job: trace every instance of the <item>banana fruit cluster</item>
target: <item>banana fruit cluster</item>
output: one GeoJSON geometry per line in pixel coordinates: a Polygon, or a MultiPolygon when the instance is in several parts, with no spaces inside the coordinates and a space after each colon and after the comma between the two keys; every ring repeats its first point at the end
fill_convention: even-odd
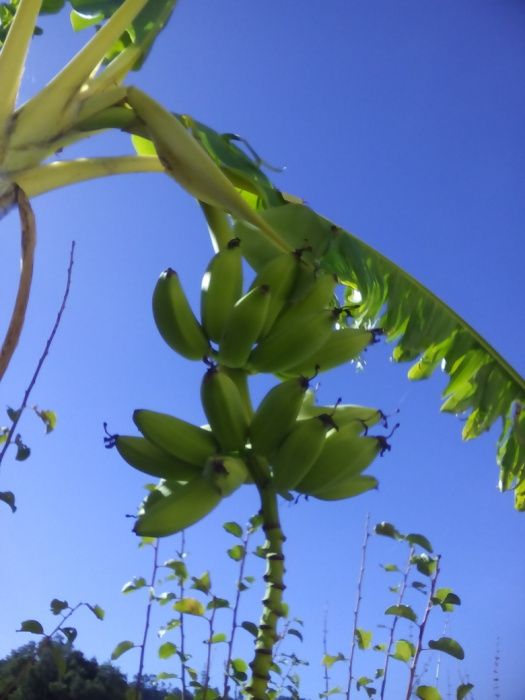
{"type": "Polygon", "coordinates": [[[241,369],[250,373],[266,372],[286,376],[312,376],[354,359],[376,340],[377,331],[346,326],[344,312],[337,304],[336,290],[338,282],[334,276],[320,270],[315,271],[302,263],[300,251],[279,254],[267,262],[256,276],[247,291],[243,292],[242,241],[235,237],[213,257],[204,275],[201,288],[200,322],[193,312],[176,272],[169,268],[160,275],[153,296],[153,315],[160,334],[170,347],[187,359],[198,360],[207,357],[230,369],[241,369]]]}
{"type": "Polygon", "coordinates": [[[112,435],[110,443],[132,467],[161,479],[142,504],[135,527],[137,535],[158,537],[175,533],[199,521],[244,484],[253,482],[252,466],[263,464],[268,478],[278,492],[285,494],[291,491],[325,500],[346,499],[376,488],[378,483],[375,477],[363,474],[377,456],[390,449],[385,437],[368,435],[368,429],[380,423],[387,424],[384,414],[379,410],[358,405],[338,404],[334,407],[316,405],[308,380],[302,376],[286,379],[270,389],[254,412],[228,369],[210,362],[201,383],[201,400],[209,425],[200,427],[173,416],[145,409],[136,410],[132,417],[142,436],[112,435]]]}
{"type": "Polygon", "coordinates": [[[278,254],[262,267],[247,290],[243,290],[242,242],[236,237],[213,257],[202,279],[200,321],[192,310],[177,273],[169,268],[161,274],[153,294],[153,315],[160,334],[170,347],[185,358],[206,363],[200,391],[201,403],[208,422],[203,428],[173,416],[146,409],[135,410],[132,418],[142,436],[110,436],[108,441],[130,465],[161,480],[142,502],[134,530],[139,535],[156,537],[173,534],[199,521],[244,484],[270,480],[276,491],[285,495],[291,491],[325,500],[349,498],[377,487],[377,479],[364,473],[375,458],[390,448],[385,437],[368,435],[368,430],[386,419],[380,411],[367,407],[338,403],[333,407],[317,405],[309,381],[319,373],[357,357],[375,338],[374,331],[345,326],[343,310],[337,305],[337,278],[302,264],[300,251],[278,254]],[[260,372],[278,374],[281,381],[270,389],[254,412],[248,386],[248,375],[260,372]]]}

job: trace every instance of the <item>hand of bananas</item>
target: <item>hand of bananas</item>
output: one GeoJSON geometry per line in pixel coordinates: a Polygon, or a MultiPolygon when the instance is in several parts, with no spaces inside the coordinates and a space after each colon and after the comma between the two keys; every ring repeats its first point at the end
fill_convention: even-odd
{"type": "Polygon", "coordinates": [[[133,420],[143,436],[110,436],[108,446],[115,445],[123,458],[134,467],[162,479],[142,504],[134,530],[141,536],[162,536],[175,533],[198,521],[243,484],[271,480],[273,488],[282,493],[293,491],[325,500],[346,499],[377,487],[377,479],[363,474],[374,458],[390,448],[384,437],[367,435],[369,428],[380,422],[387,424],[381,410],[337,403],[334,407],[316,405],[308,377],[353,359],[376,338],[374,331],[344,325],[344,310],[337,305],[335,277],[303,265],[301,251],[279,254],[262,267],[247,291],[243,293],[242,242],[236,237],[213,257],[203,277],[201,297],[201,322],[195,317],[177,274],[171,268],[161,274],[153,293],[153,314],[159,332],[169,346],[187,359],[202,359],[207,366],[201,385],[201,401],[209,425],[202,428],[170,415],[142,409],[134,411],[133,420]],[[248,375],[259,371],[279,374],[283,380],[268,391],[255,412],[252,407],[247,382],[248,375]]]}

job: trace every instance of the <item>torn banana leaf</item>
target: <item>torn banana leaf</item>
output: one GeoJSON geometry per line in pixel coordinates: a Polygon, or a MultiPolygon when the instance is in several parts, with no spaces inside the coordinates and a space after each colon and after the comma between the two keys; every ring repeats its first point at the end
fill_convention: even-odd
{"type": "Polygon", "coordinates": [[[501,417],[503,423],[497,446],[497,461],[500,469],[499,488],[503,491],[515,488],[515,506],[517,510],[525,510],[525,413],[525,380],[470,326],[443,302],[410,275],[369,246],[347,232],[342,231],[333,241],[323,260],[324,266],[336,272],[348,287],[347,300],[354,305],[353,314],[357,324],[373,324],[383,328],[389,340],[397,341],[392,356],[398,362],[413,361],[407,376],[413,380],[428,378],[438,366],[447,373],[449,380],[443,392],[442,411],[467,416],[462,432],[463,439],[469,440],[486,431],[501,417]]]}
{"type": "MultiPolygon", "coordinates": [[[[397,362],[413,361],[407,375],[413,380],[428,378],[438,366],[448,374],[449,380],[444,392],[442,410],[468,416],[461,432],[464,440],[475,438],[488,429],[501,417],[503,424],[497,447],[497,460],[500,470],[499,487],[502,491],[514,489],[516,510],[525,510],[525,409],[525,381],[479,334],[436,296],[395,264],[361,241],[303,205],[287,204],[260,213],[292,248],[309,246],[322,267],[337,274],[342,283],[348,287],[346,302],[351,307],[355,325],[382,327],[389,341],[394,341],[393,357],[397,362]]],[[[244,223],[236,223],[235,232],[243,242],[243,252],[256,270],[277,252],[261,233],[244,223]]]]}

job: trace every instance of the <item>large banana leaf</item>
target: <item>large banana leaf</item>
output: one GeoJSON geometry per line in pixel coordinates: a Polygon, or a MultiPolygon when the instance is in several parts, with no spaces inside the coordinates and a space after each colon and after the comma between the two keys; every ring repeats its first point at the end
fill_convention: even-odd
{"type": "MultiPolygon", "coordinates": [[[[479,436],[501,418],[502,426],[497,445],[497,460],[500,470],[499,487],[502,491],[514,489],[516,510],[525,511],[525,381],[480,335],[434,294],[394,263],[366,244],[302,204],[290,204],[282,193],[269,191],[269,180],[259,172],[257,163],[247,164],[248,156],[227,138],[196,122],[195,135],[218,164],[272,227],[291,248],[310,246],[318,264],[334,272],[347,287],[346,301],[351,308],[354,324],[380,327],[394,344],[392,356],[396,362],[413,361],[407,376],[412,380],[426,379],[440,366],[450,378],[443,394],[442,410],[466,417],[462,432],[463,439],[468,440],[479,436]]],[[[243,250],[252,266],[258,267],[279,252],[258,230],[243,222],[237,222],[236,233],[243,235],[243,250]]]]}

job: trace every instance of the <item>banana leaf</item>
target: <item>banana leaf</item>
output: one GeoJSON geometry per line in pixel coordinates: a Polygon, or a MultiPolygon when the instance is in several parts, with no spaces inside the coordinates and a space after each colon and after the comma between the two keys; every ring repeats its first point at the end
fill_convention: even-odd
{"type": "MultiPolygon", "coordinates": [[[[213,130],[195,122],[198,126],[194,133],[216,162],[241,190],[255,192],[259,195],[253,202],[261,215],[292,249],[309,247],[316,264],[336,274],[347,288],[346,299],[355,326],[379,327],[394,345],[392,355],[396,362],[413,362],[407,374],[410,380],[423,380],[440,367],[450,378],[443,392],[442,410],[464,417],[462,439],[469,440],[481,435],[501,419],[501,430],[497,444],[497,461],[499,468],[499,487],[501,491],[514,490],[514,505],[517,510],[525,512],[525,380],[465,321],[433,293],[390,260],[359,239],[302,204],[295,198],[276,191],[272,197],[268,191],[268,179],[259,174],[252,176],[259,164],[252,162],[250,168],[245,166],[246,155],[231,143],[230,159],[238,152],[236,163],[242,171],[242,185],[238,173],[232,175],[232,164],[223,160],[223,146],[218,133],[212,138],[213,130]]],[[[243,240],[243,253],[254,269],[260,269],[266,261],[280,252],[256,228],[244,222],[236,222],[234,230],[243,240]]]]}

